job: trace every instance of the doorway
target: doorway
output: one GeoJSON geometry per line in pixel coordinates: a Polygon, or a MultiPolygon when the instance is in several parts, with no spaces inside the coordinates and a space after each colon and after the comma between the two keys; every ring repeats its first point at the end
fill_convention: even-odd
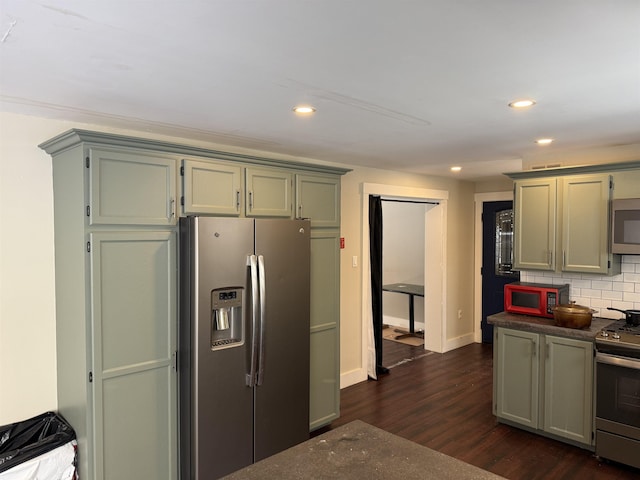
{"type": "Polygon", "coordinates": [[[370,252],[369,205],[369,195],[376,195],[398,199],[438,202],[436,206],[425,213],[424,243],[430,247],[425,250],[424,264],[425,266],[423,282],[425,296],[423,317],[424,329],[430,333],[425,339],[424,349],[436,352],[443,352],[446,329],[444,306],[446,302],[444,287],[446,280],[446,266],[444,260],[446,252],[446,217],[448,192],[444,191],[374,184],[363,184],[362,193],[362,283],[363,287],[362,304],[362,357],[363,379],[369,377],[376,378],[376,354],[373,327],[370,252]]]}
{"type": "Polygon", "coordinates": [[[426,212],[438,204],[421,200],[403,200],[385,197],[381,199],[382,213],[382,304],[382,365],[389,368],[420,355],[424,350],[424,297],[426,212]]]}
{"type": "Polygon", "coordinates": [[[519,280],[519,272],[513,270],[513,201],[502,201],[484,202],[482,213],[482,265],[481,269],[482,279],[482,308],[481,331],[482,343],[493,343],[493,326],[487,323],[487,316],[504,311],[504,285],[519,280]]]}

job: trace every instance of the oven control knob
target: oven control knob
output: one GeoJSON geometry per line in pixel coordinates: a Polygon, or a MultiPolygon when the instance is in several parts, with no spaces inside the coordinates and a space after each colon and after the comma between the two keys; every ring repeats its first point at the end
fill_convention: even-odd
{"type": "Polygon", "coordinates": [[[612,338],[615,339],[619,339],[621,338],[620,335],[616,332],[615,331],[612,335],[612,338]]]}
{"type": "Polygon", "coordinates": [[[602,336],[600,337],[605,337],[605,338],[609,336],[609,335],[606,330],[602,330],[600,335],[602,336]]]}

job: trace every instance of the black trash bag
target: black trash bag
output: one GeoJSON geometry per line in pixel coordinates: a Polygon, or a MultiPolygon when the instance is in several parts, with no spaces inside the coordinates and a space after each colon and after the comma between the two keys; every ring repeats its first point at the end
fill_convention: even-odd
{"type": "Polygon", "coordinates": [[[61,415],[53,412],[48,412],[27,420],[0,427],[0,473],[57,448],[71,441],[76,439],[75,431],[61,415]]]}

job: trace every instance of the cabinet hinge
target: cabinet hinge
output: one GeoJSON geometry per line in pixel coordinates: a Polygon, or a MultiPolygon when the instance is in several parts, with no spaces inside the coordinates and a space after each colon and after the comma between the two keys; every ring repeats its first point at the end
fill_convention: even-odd
{"type": "Polygon", "coordinates": [[[87,247],[87,253],[90,253],[91,251],[91,246],[90,242],[87,242],[86,249],[87,247]]]}
{"type": "Polygon", "coordinates": [[[84,160],[85,161],[85,165],[86,165],[88,169],[89,167],[89,155],[87,155],[84,160]]]}
{"type": "Polygon", "coordinates": [[[609,189],[611,189],[611,191],[614,187],[613,181],[611,178],[609,181],[609,189]]]}
{"type": "Polygon", "coordinates": [[[86,216],[89,217],[90,217],[90,207],[91,206],[87,205],[86,210],[86,216]]]}
{"type": "Polygon", "coordinates": [[[177,351],[174,351],[172,354],[172,364],[173,370],[177,372],[178,370],[178,361],[177,356],[178,358],[177,351]]]}
{"type": "Polygon", "coordinates": [[[91,371],[89,373],[89,383],[92,383],[93,379],[93,375],[91,371]]]}
{"type": "Polygon", "coordinates": [[[482,276],[484,272],[484,270],[482,266],[480,269],[480,275],[482,276]]]}
{"type": "Polygon", "coordinates": [[[180,169],[180,175],[183,176],[184,176],[184,166],[181,166],[180,169]]]}
{"type": "Polygon", "coordinates": [[[183,205],[184,207],[184,196],[181,196],[180,202],[182,207],[183,205]]]}

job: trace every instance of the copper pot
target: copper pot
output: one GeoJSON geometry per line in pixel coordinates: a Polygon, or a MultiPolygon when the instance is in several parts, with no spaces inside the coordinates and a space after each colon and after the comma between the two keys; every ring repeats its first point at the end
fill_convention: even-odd
{"type": "Polygon", "coordinates": [[[575,302],[571,302],[570,304],[560,304],[553,307],[553,314],[556,325],[569,328],[585,328],[590,326],[592,321],[592,314],[596,311],[587,307],[575,304],[575,302]]]}

